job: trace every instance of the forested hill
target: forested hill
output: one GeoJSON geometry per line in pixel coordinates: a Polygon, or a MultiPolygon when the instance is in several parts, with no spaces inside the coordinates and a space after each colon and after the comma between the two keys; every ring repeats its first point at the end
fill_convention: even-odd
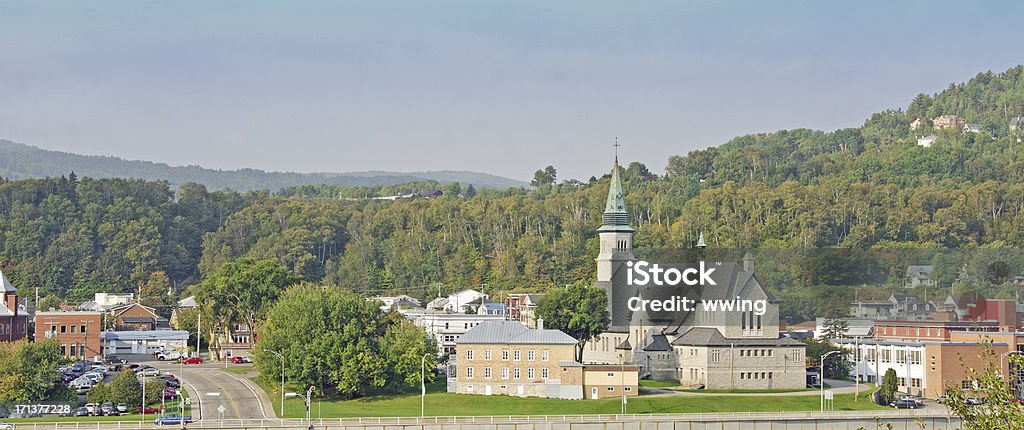
{"type": "Polygon", "coordinates": [[[171,166],[161,163],[127,160],[106,156],[89,156],[48,150],[0,139],[0,177],[11,179],[22,179],[61,176],[73,172],[82,177],[103,178],[117,177],[168,181],[173,187],[190,182],[200,183],[212,190],[230,189],[240,191],[259,190],[263,189],[273,191],[292,186],[324,184],[347,186],[389,185],[420,181],[471,184],[477,187],[502,188],[528,186],[524,182],[489,174],[463,171],[440,171],[400,173],[377,171],[338,173],[312,173],[268,172],[256,169],[222,170],[209,169],[198,166],[171,166]]]}
{"type": "MultiPolygon", "coordinates": [[[[629,163],[623,172],[626,202],[632,218],[638,255],[649,255],[657,250],[690,247],[702,231],[713,249],[755,249],[759,277],[783,302],[783,315],[792,321],[822,313],[813,307],[842,304],[853,283],[879,283],[880,291],[859,290],[862,298],[896,285],[907,264],[936,264],[936,277],[945,289],[957,278],[961,290],[995,289],[1024,270],[1024,255],[1010,248],[1024,245],[1024,145],[1009,130],[1010,119],[1024,112],[1024,69],[1018,67],[1001,74],[984,73],[936,94],[918,96],[908,107],[873,114],[862,127],[829,132],[793,130],[739,137],[721,146],[670,158],[666,176],[654,175],[641,163],[629,163]],[[930,119],[952,113],[983,126],[981,133],[933,129],[930,119]],[[777,248],[812,249],[825,247],[876,250],[882,256],[845,252],[780,259],[777,248]],[[939,139],[930,147],[917,146],[916,136],[936,134],[939,139]],[[935,254],[941,246],[969,252],[953,255],[935,254]],[[909,130],[915,117],[928,119],[921,129],[909,130]],[[849,277],[844,266],[866,269],[849,277]],[[844,259],[868,256],[848,266],[844,259]]],[[[280,259],[305,280],[371,293],[406,292],[423,298],[469,286],[498,290],[541,291],[550,286],[593,280],[599,226],[608,184],[607,178],[556,182],[552,173],[537,172],[544,183],[534,189],[479,190],[460,184],[447,184],[442,198],[369,199],[416,190],[413,186],[297,186],[274,193],[211,191],[193,183],[174,191],[167,183],[117,179],[60,178],[21,180],[0,184],[0,268],[16,284],[79,301],[100,290],[130,290],[139,284],[161,296],[167,285],[189,284],[228,261],[244,257],[280,259]]],[[[594,166],[595,171],[609,171],[610,166],[594,166]]]]}

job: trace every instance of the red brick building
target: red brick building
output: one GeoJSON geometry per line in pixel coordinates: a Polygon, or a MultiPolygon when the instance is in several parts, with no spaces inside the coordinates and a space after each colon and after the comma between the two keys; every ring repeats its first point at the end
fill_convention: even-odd
{"type": "Polygon", "coordinates": [[[1017,303],[1013,300],[980,299],[976,301],[974,306],[968,308],[967,312],[964,318],[965,321],[996,321],[999,325],[1002,331],[1012,332],[1021,328],[1021,320],[1020,316],[1017,312],[1017,303]]]}
{"type": "Polygon", "coordinates": [[[38,341],[55,338],[59,340],[61,352],[66,357],[70,358],[93,359],[97,357],[102,357],[101,338],[103,315],[99,312],[73,311],[54,311],[52,312],[37,312],[35,320],[35,339],[38,341]]]}
{"type": "Polygon", "coordinates": [[[997,332],[1001,331],[1000,323],[996,321],[934,321],[930,320],[918,321],[888,320],[875,321],[874,338],[882,340],[917,341],[949,341],[952,332],[956,331],[979,332],[997,332]]]}
{"type": "Polygon", "coordinates": [[[19,340],[27,337],[28,329],[28,314],[24,309],[20,309],[18,304],[16,292],[17,291],[2,272],[0,272],[0,341],[9,342],[19,340]]]}

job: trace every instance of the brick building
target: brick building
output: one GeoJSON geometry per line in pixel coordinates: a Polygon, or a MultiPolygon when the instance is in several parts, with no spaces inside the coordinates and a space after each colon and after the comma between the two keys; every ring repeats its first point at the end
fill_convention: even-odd
{"type": "Polygon", "coordinates": [[[93,359],[97,357],[102,357],[101,340],[103,315],[99,312],[75,311],[49,311],[47,312],[37,312],[35,318],[35,337],[37,341],[56,338],[59,342],[61,351],[64,356],[70,358],[93,359]]]}
{"type": "Polygon", "coordinates": [[[0,341],[9,342],[19,340],[27,337],[28,329],[28,314],[25,309],[19,306],[16,293],[17,291],[2,272],[0,272],[0,341]]]}

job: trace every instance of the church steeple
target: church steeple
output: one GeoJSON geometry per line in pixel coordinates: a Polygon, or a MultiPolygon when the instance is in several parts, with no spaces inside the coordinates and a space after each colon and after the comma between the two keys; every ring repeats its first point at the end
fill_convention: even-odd
{"type": "Polygon", "coordinates": [[[619,172],[620,168],[616,157],[611,176],[611,179],[604,212],[602,217],[603,221],[603,225],[598,229],[598,232],[630,232],[634,231],[629,227],[629,215],[626,208],[621,180],[619,172]]]}

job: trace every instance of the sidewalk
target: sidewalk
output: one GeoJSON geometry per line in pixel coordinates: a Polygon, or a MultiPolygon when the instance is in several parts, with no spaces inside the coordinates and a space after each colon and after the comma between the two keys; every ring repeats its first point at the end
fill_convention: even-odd
{"type": "MultiPolygon", "coordinates": [[[[726,396],[749,397],[772,396],[819,396],[821,391],[816,389],[812,390],[788,392],[750,393],[728,393],[706,392],[684,392],[665,389],[654,389],[641,387],[639,391],[643,394],[650,394],[654,396],[726,396]]],[[[829,389],[836,394],[853,394],[857,392],[857,388],[852,381],[825,379],[826,383],[833,387],[829,389]]],[[[871,385],[860,383],[860,393],[865,393],[872,389],[871,385]]]]}

